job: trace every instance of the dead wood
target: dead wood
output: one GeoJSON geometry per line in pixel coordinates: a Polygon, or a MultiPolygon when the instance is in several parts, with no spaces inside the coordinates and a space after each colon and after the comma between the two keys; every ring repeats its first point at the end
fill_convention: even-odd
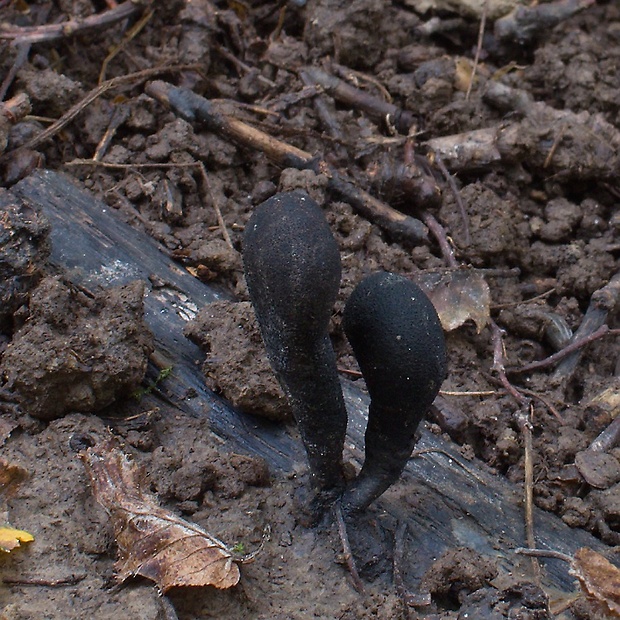
{"type": "Polygon", "coordinates": [[[53,41],[102,29],[134,15],[143,9],[143,3],[128,0],[102,13],[92,15],[80,20],[72,19],[56,24],[50,24],[28,27],[17,27],[13,26],[0,29],[0,40],[10,40],[15,45],[26,43],[30,44],[53,41]]]}
{"type": "Polygon", "coordinates": [[[385,126],[394,128],[403,135],[407,135],[416,122],[416,118],[412,113],[386,101],[350,85],[337,77],[318,68],[310,67],[304,67],[303,72],[315,83],[321,86],[325,92],[341,103],[365,112],[373,120],[385,126]]]}
{"type": "Polygon", "coordinates": [[[449,170],[453,172],[470,172],[493,169],[500,163],[507,164],[527,163],[528,169],[539,176],[554,176],[558,180],[608,180],[615,183],[620,171],[620,132],[599,114],[591,114],[586,111],[576,113],[569,110],[557,110],[541,102],[535,102],[522,90],[511,88],[499,82],[488,82],[484,92],[483,98],[496,107],[506,112],[518,112],[521,116],[520,120],[510,121],[491,127],[427,140],[425,145],[431,152],[440,156],[449,170]]]}
{"type": "Polygon", "coordinates": [[[495,38],[504,43],[517,42],[522,45],[528,44],[574,14],[594,4],[595,0],[559,0],[559,1],[541,4],[535,3],[528,6],[518,6],[510,13],[495,22],[494,30],[495,38]]]}
{"type": "Polygon", "coordinates": [[[220,112],[215,104],[187,89],[179,88],[162,81],[148,83],[145,90],[148,94],[169,107],[177,114],[189,122],[201,124],[218,134],[240,145],[261,151],[272,161],[279,166],[313,170],[318,174],[324,174],[328,179],[328,187],[364,216],[383,228],[396,239],[416,243],[427,239],[427,229],[421,221],[398,211],[355,186],[347,177],[337,171],[325,161],[307,152],[273,137],[237,119],[220,112]]]}
{"type": "MultiPolygon", "coordinates": [[[[145,299],[146,319],[155,336],[157,352],[175,368],[166,385],[166,394],[152,396],[161,400],[162,411],[174,412],[169,403],[192,416],[208,417],[212,431],[224,439],[229,449],[264,457],[276,476],[285,476],[293,471],[296,463],[304,463],[302,445],[285,428],[237,412],[207,389],[199,369],[200,350],[181,335],[185,324],[198,308],[218,298],[214,292],[172,262],[152,239],[126,225],[105,205],[63,175],[47,171],[38,171],[12,188],[14,196],[42,210],[51,223],[52,265],[66,271],[74,282],[90,288],[105,287],[137,279],[144,279],[151,289],[145,299]]],[[[404,546],[404,557],[415,557],[408,567],[405,586],[412,589],[434,560],[447,549],[465,544],[480,553],[496,557],[503,568],[517,574],[527,573],[529,567],[513,550],[525,543],[521,491],[476,460],[469,461],[467,469],[454,465],[462,458],[451,442],[424,430],[418,446],[424,455],[411,460],[400,483],[380,500],[375,510],[380,512],[382,526],[395,531],[399,524],[407,524],[407,533],[399,543],[404,546]]],[[[583,530],[571,529],[556,516],[533,509],[538,543],[572,556],[580,546],[602,551],[606,546],[583,530]]],[[[350,382],[342,380],[349,416],[348,450],[359,454],[363,445],[368,397],[350,382]]],[[[544,560],[543,584],[571,591],[573,582],[563,561],[544,560]]]]}
{"type": "MultiPolygon", "coordinates": [[[[602,288],[592,294],[590,303],[581,324],[571,339],[572,344],[596,333],[606,322],[610,313],[616,308],[620,300],[620,273],[618,273],[602,288]]],[[[555,372],[554,378],[560,381],[568,380],[578,365],[582,354],[582,349],[578,349],[559,364],[555,372]]]]}

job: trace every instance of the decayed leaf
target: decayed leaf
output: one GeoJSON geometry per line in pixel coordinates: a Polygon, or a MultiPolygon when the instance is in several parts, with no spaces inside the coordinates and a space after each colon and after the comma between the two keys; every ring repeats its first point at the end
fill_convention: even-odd
{"type": "Polygon", "coordinates": [[[447,331],[451,331],[461,326],[469,319],[475,323],[478,334],[490,319],[490,293],[488,285],[480,273],[471,269],[459,269],[459,270],[442,273],[425,273],[415,278],[416,282],[425,290],[432,302],[439,316],[443,329],[447,331]]]}
{"type": "Polygon", "coordinates": [[[34,537],[29,533],[23,530],[16,529],[7,524],[0,527],[0,551],[9,552],[20,546],[20,543],[25,542],[30,542],[34,540],[34,537]]]}
{"type": "Polygon", "coordinates": [[[111,517],[119,550],[119,559],[115,566],[119,582],[131,576],[140,575],[153,580],[164,594],[172,586],[198,586],[211,585],[217,588],[228,588],[237,584],[240,577],[239,567],[224,544],[201,528],[182,519],[160,507],[154,496],[144,490],[141,472],[129,456],[120,449],[114,440],[110,439],[81,453],[96,499],[111,517]]]}
{"type": "Polygon", "coordinates": [[[584,547],[577,550],[571,563],[571,573],[577,577],[584,593],[604,607],[610,618],[620,618],[620,569],[615,566],[603,556],[588,548],[584,547]]]}

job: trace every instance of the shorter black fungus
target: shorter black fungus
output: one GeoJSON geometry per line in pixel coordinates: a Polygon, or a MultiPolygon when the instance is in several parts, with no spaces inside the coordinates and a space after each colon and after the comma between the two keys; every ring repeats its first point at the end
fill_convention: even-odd
{"type": "Polygon", "coordinates": [[[365,460],[360,473],[343,495],[342,502],[344,510],[349,513],[364,509],[398,479],[406,465],[415,445],[417,427],[435,398],[446,375],[447,367],[444,336],[436,311],[425,293],[407,278],[387,272],[379,272],[367,277],[356,287],[345,307],[343,319],[344,330],[351,344],[367,386],[370,397],[369,418],[365,436],[365,460]]]}
{"type": "Polygon", "coordinates": [[[341,271],[339,249],[320,208],[303,190],[276,194],[257,207],[246,227],[244,238],[244,269],[250,295],[270,362],[291,405],[309,460],[314,495],[314,506],[318,511],[328,506],[343,491],[342,453],[347,422],[347,416],[328,327],[340,283],[341,271]]]}

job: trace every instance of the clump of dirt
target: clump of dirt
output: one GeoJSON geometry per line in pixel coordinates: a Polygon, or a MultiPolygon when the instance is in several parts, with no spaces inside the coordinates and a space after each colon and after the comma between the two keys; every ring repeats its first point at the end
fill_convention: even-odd
{"type": "Polygon", "coordinates": [[[1,371],[6,387],[18,395],[21,409],[35,417],[49,421],[70,411],[90,412],[102,409],[118,398],[127,397],[139,386],[144,376],[149,356],[153,349],[152,335],[144,322],[142,302],[145,284],[140,281],[106,290],[91,297],[58,277],[44,279],[30,297],[29,320],[14,336],[2,358],[1,371]]]}
{"type": "Polygon", "coordinates": [[[220,393],[235,406],[243,411],[279,421],[290,419],[291,411],[285,396],[269,364],[253,309],[249,302],[218,301],[204,307],[194,319],[186,327],[185,334],[208,354],[203,369],[207,383],[216,393],[220,393]]]}
{"type": "Polygon", "coordinates": [[[533,583],[525,582],[512,585],[500,590],[493,588],[482,588],[463,598],[458,618],[463,620],[467,618],[493,619],[508,618],[521,618],[525,620],[551,620],[555,617],[549,610],[549,600],[544,591],[533,583]]]}
{"type": "Polygon", "coordinates": [[[449,603],[449,606],[458,606],[466,596],[477,590],[481,589],[497,576],[498,572],[495,562],[478,554],[471,549],[464,547],[449,551],[435,561],[422,580],[421,588],[423,592],[429,592],[434,599],[449,603]]]}

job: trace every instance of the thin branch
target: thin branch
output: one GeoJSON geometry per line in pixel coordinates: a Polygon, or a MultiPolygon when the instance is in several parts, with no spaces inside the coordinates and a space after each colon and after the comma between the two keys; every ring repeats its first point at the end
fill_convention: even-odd
{"type": "Polygon", "coordinates": [[[344,559],[351,576],[355,588],[358,593],[365,596],[365,588],[358,572],[352,552],[349,540],[346,526],[343,515],[340,501],[337,501],[334,505],[333,509],[337,525],[339,535],[343,549],[343,553],[344,559]]]}
{"type": "Polygon", "coordinates": [[[207,172],[203,163],[199,162],[197,165],[199,169],[203,183],[203,189],[206,199],[210,195],[212,204],[214,209],[221,233],[226,243],[230,249],[235,249],[223,218],[219,204],[219,199],[211,189],[211,188],[207,172]]]}
{"type": "MultiPolygon", "coordinates": [[[[522,433],[524,445],[524,500],[525,522],[526,542],[529,548],[535,548],[535,540],[533,510],[533,480],[534,476],[533,467],[533,448],[532,427],[531,420],[533,409],[531,403],[528,408],[520,410],[516,416],[517,423],[522,433]]],[[[537,578],[540,578],[540,566],[533,556],[532,558],[532,567],[537,578]]]]}
{"type": "Polygon", "coordinates": [[[447,168],[443,160],[437,152],[434,152],[431,159],[434,161],[444,177],[450,188],[453,194],[461,216],[463,223],[465,239],[465,245],[469,245],[471,242],[471,237],[467,212],[461,197],[460,193],[452,175],[447,168]]]}
{"type": "Polygon", "coordinates": [[[548,367],[553,365],[559,361],[565,358],[573,352],[609,334],[615,335],[620,334],[620,330],[612,330],[607,325],[603,325],[594,332],[594,333],[572,342],[564,348],[542,360],[536,361],[518,368],[509,368],[508,372],[512,374],[523,373],[548,367]]]}
{"type": "Polygon", "coordinates": [[[424,211],[422,214],[422,220],[436,239],[440,247],[444,259],[450,268],[456,269],[460,267],[455,257],[454,252],[450,243],[448,240],[445,229],[430,212],[424,211]]]}
{"type": "Polygon", "coordinates": [[[107,55],[102,64],[99,76],[98,83],[100,84],[104,81],[108,65],[129,43],[129,42],[135,38],[151,19],[154,14],[154,10],[151,9],[146,11],[139,21],[135,24],[118,45],[107,55]]]}
{"type": "Polygon", "coordinates": [[[374,120],[392,125],[403,135],[407,135],[411,127],[416,124],[416,117],[410,112],[402,109],[395,105],[350,85],[338,78],[316,67],[307,66],[302,69],[309,79],[323,87],[330,96],[344,104],[364,112],[374,120]]]}
{"type": "Polygon", "coordinates": [[[532,548],[524,548],[520,547],[515,549],[515,553],[528,556],[535,557],[546,557],[550,558],[559,559],[567,562],[572,563],[573,559],[572,557],[566,554],[557,551],[551,550],[532,548]]]}
{"type": "Polygon", "coordinates": [[[209,100],[187,89],[177,87],[162,81],[155,81],[148,84],[145,89],[148,94],[170,108],[178,115],[191,123],[202,124],[212,131],[242,146],[260,151],[267,157],[281,167],[293,167],[299,169],[309,169],[326,176],[328,180],[328,188],[340,196],[365,217],[383,228],[397,239],[418,243],[427,239],[428,230],[421,221],[396,210],[355,186],[345,175],[340,173],[326,161],[274,137],[238,119],[223,113],[209,100]]]}
{"type": "Polygon", "coordinates": [[[479,28],[477,46],[474,61],[466,94],[465,99],[469,100],[479,62],[481,52],[482,48],[483,38],[485,30],[488,11],[488,0],[485,0],[479,28]]]}
{"type": "Polygon", "coordinates": [[[497,325],[495,321],[490,320],[492,338],[494,349],[493,364],[492,369],[497,373],[500,383],[513,398],[522,406],[527,404],[527,400],[512,384],[508,379],[506,374],[503,338],[503,330],[497,325]]]}
{"type": "Polygon", "coordinates": [[[12,40],[13,45],[27,43],[31,44],[54,41],[78,35],[83,35],[91,31],[99,30],[130,17],[139,12],[143,9],[143,4],[128,0],[115,7],[102,13],[88,16],[82,19],[71,19],[62,23],[27,27],[10,27],[0,31],[0,40],[12,40]]]}
{"type": "Polygon", "coordinates": [[[614,448],[616,445],[620,444],[620,415],[617,415],[613,421],[598,435],[588,448],[589,450],[599,452],[607,452],[614,448]]]}
{"type": "MultiPolygon", "coordinates": [[[[200,68],[196,65],[172,65],[147,69],[108,80],[93,89],[76,104],[69,109],[61,118],[56,121],[45,130],[27,142],[20,148],[27,149],[34,149],[45,141],[58,133],[80,114],[86,107],[109,90],[122,86],[141,82],[160,74],[195,69],[200,68]]],[[[11,154],[11,150],[4,157],[11,154]]]]}

